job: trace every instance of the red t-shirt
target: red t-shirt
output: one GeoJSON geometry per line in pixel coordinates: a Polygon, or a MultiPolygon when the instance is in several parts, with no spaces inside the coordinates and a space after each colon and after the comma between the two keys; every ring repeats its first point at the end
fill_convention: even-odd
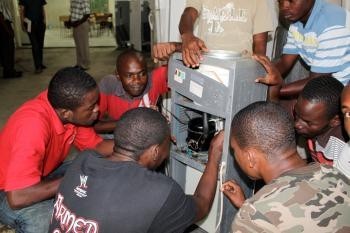
{"type": "Polygon", "coordinates": [[[111,119],[118,120],[122,114],[130,109],[137,108],[142,100],[142,96],[148,93],[149,99],[151,105],[155,105],[160,95],[168,91],[167,82],[167,67],[163,66],[153,70],[151,77],[149,77],[148,83],[144,93],[139,98],[135,98],[131,99],[127,97],[120,81],[114,75],[110,75],[103,78],[99,84],[100,94],[100,101],[99,105],[100,109],[100,119],[104,117],[107,114],[111,119]]]}
{"type": "Polygon", "coordinates": [[[78,127],[71,124],[63,125],[47,99],[47,91],[43,91],[38,97],[23,104],[9,119],[5,126],[0,132],[0,149],[1,153],[0,160],[0,190],[8,191],[25,188],[40,182],[42,177],[47,176],[63,162],[73,144],[80,150],[89,148],[93,148],[103,140],[97,135],[91,127],[78,127]]]}

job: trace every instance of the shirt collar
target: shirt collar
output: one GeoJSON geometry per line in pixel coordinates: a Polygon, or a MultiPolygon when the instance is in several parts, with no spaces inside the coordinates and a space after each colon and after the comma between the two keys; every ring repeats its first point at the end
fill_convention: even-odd
{"type": "Polygon", "coordinates": [[[318,20],[317,17],[319,17],[319,14],[322,8],[325,3],[323,0],[315,0],[313,8],[305,26],[305,29],[310,29],[314,23],[314,22],[318,20]]]}
{"type": "Polygon", "coordinates": [[[43,101],[47,104],[47,108],[50,113],[51,121],[53,123],[53,127],[58,135],[65,133],[67,130],[74,127],[72,124],[68,124],[64,125],[59,117],[57,113],[50,103],[47,96],[48,91],[46,90],[40,94],[39,95],[37,98],[43,101]]]}

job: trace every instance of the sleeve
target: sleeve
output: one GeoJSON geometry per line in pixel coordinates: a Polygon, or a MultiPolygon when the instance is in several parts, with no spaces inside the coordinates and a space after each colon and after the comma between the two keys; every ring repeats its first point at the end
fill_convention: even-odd
{"type": "Polygon", "coordinates": [[[202,12],[201,11],[203,0],[187,0],[186,3],[186,7],[191,7],[195,8],[198,12],[202,12]]]}
{"type": "Polygon", "coordinates": [[[40,117],[35,116],[30,118],[26,118],[18,122],[17,129],[8,137],[15,139],[15,142],[11,145],[11,149],[9,153],[12,153],[5,180],[5,190],[7,191],[25,188],[35,184],[41,180],[44,161],[45,159],[46,145],[50,137],[50,129],[40,117]]]}
{"type": "Polygon", "coordinates": [[[342,151],[336,160],[334,160],[333,166],[335,167],[339,170],[349,178],[350,178],[350,144],[348,143],[346,144],[345,144],[342,150],[342,151]]]}
{"type": "Polygon", "coordinates": [[[257,3],[256,8],[253,26],[253,34],[255,34],[272,31],[274,30],[273,26],[272,15],[273,15],[271,10],[266,0],[257,0],[256,3],[257,3]]]}
{"type": "Polygon", "coordinates": [[[153,70],[152,75],[152,85],[155,85],[159,95],[167,92],[168,90],[168,86],[167,82],[168,78],[168,70],[167,66],[162,66],[153,70]]]}
{"type": "Polygon", "coordinates": [[[235,233],[236,232],[248,232],[252,233],[257,232],[255,233],[262,232],[280,232],[280,229],[279,229],[274,225],[270,223],[269,219],[265,217],[265,214],[258,211],[249,203],[245,202],[238,212],[237,213],[232,224],[232,227],[231,232],[235,233]]]}
{"type": "Polygon", "coordinates": [[[189,226],[194,223],[195,218],[196,214],[196,210],[195,203],[192,196],[186,195],[181,188],[176,182],[173,182],[173,186],[166,201],[161,209],[153,221],[148,231],[153,233],[174,232],[183,232],[189,226]]]}
{"type": "Polygon", "coordinates": [[[287,40],[287,41],[283,48],[283,54],[299,54],[296,45],[296,41],[292,35],[297,33],[297,29],[296,26],[292,25],[291,24],[288,31],[287,40]]]}
{"type": "Polygon", "coordinates": [[[311,72],[322,73],[332,73],[337,72],[346,68],[350,66],[350,30],[347,28],[338,26],[340,27],[333,27],[325,31],[319,35],[318,39],[318,46],[314,56],[311,68],[311,72]]]}
{"type": "Polygon", "coordinates": [[[89,0],[84,0],[83,3],[84,15],[92,13],[91,12],[90,8],[90,4],[89,0]]]}
{"type": "Polygon", "coordinates": [[[94,127],[78,127],[77,129],[77,133],[75,137],[74,144],[79,150],[92,149],[94,149],[98,143],[99,144],[103,139],[98,135],[97,135],[93,128],[94,127]]]}

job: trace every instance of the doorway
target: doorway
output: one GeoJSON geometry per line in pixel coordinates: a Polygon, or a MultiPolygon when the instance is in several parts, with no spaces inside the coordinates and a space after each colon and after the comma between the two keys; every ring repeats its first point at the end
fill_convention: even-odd
{"type": "Polygon", "coordinates": [[[150,52],[151,44],[151,37],[149,21],[150,6],[150,2],[147,0],[128,0],[130,1],[122,0],[115,0],[115,8],[116,38],[119,48],[125,48],[131,46],[138,50],[145,52],[150,52]]]}

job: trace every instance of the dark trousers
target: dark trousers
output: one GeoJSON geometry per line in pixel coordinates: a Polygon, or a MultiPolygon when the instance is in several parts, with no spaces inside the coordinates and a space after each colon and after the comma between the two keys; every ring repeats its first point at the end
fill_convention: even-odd
{"type": "Polygon", "coordinates": [[[32,46],[32,53],[34,61],[35,69],[40,69],[43,64],[43,53],[44,39],[46,27],[47,26],[43,23],[35,23],[33,22],[31,26],[31,30],[30,34],[28,31],[28,35],[32,46]]]}
{"type": "Polygon", "coordinates": [[[4,20],[4,24],[0,24],[0,56],[1,63],[3,67],[3,75],[5,76],[9,76],[13,75],[14,71],[14,56],[15,52],[14,41],[14,33],[10,21],[4,20]]]}

